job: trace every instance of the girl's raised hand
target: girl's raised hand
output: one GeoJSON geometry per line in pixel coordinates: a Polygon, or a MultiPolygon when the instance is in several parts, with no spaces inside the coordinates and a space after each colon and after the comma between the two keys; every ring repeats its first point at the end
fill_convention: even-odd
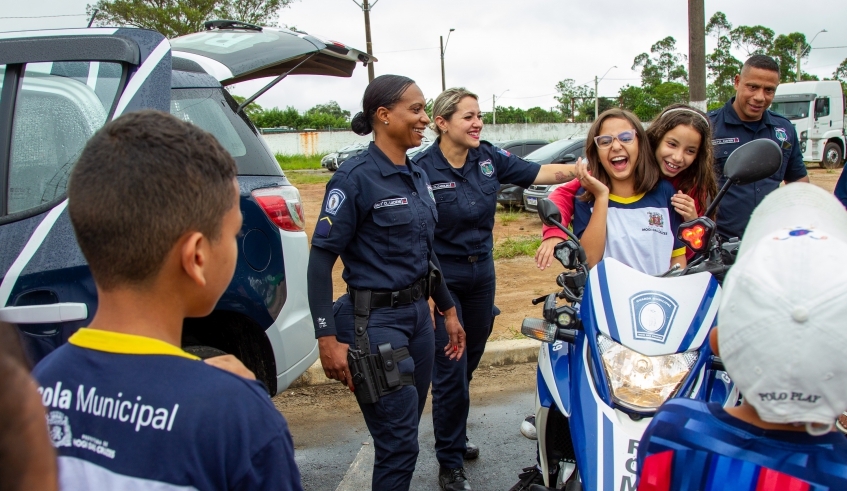
{"type": "Polygon", "coordinates": [[[671,202],[678,214],[682,217],[685,222],[692,220],[698,217],[694,200],[689,196],[680,191],[671,197],[671,202]]]}
{"type": "Polygon", "coordinates": [[[579,161],[575,164],[576,170],[576,179],[578,179],[582,187],[593,194],[595,198],[608,198],[609,194],[609,190],[608,187],[598,180],[590,175],[587,164],[579,161]]]}
{"type": "Polygon", "coordinates": [[[557,244],[564,241],[564,239],[557,237],[550,237],[544,240],[543,240],[535,256],[537,267],[541,270],[551,266],[552,262],[554,249],[557,244]]]}

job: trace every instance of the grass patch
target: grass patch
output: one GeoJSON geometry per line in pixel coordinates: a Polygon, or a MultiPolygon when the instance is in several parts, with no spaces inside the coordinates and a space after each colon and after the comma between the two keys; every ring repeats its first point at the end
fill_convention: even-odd
{"type": "Polygon", "coordinates": [[[323,173],[317,174],[311,173],[289,172],[285,174],[287,178],[294,186],[309,184],[325,184],[329,181],[333,174],[329,173],[323,173]]]}
{"type": "Polygon", "coordinates": [[[502,226],[506,226],[522,217],[520,212],[504,211],[506,210],[497,213],[497,217],[500,219],[502,226]]]}
{"type": "Polygon", "coordinates": [[[303,155],[288,155],[276,154],[275,157],[280,166],[283,171],[290,170],[315,169],[321,169],[321,159],[327,154],[321,154],[309,156],[303,155]]]}
{"type": "Polygon", "coordinates": [[[515,237],[509,237],[495,244],[493,252],[494,259],[511,258],[522,256],[534,256],[542,240],[540,237],[519,236],[515,237]]]}

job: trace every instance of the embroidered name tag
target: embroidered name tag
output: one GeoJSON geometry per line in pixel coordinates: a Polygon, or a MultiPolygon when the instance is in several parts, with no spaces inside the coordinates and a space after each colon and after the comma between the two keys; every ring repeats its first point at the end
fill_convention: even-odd
{"type": "Polygon", "coordinates": [[[737,143],[741,140],[737,137],[735,138],[713,139],[712,142],[713,145],[720,145],[733,143],[737,143]]]}
{"type": "Polygon", "coordinates": [[[457,183],[453,182],[444,182],[446,183],[441,183],[433,184],[432,186],[432,190],[435,191],[446,189],[455,188],[457,183]]]}
{"type": "Polygon", "coordinates": [[[374,209],[379,209],[385,207],[399,206],[408,205],[408,200],[404,196],[400,198],[386,199],[378,202],[374,205],[374,209]]]}

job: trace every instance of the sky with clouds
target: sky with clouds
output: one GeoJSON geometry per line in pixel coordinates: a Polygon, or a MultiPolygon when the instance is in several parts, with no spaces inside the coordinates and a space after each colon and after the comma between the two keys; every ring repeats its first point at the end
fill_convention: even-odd
{"type": "MultiPolygon", "coordinates": [[[[593,85],[594,77],[609,72],[599,85],[600,96],[615,96],[623,85],[640,83],[639,72],[631,70],[633,58],[664,37],[674,36],[679,52],[688,53],[687,2],[683,0],[611,0],[607,2],[578,2],[570,0],[429,0],[414,2],[407,0],[379,0],[370,13],[376,75],[394,73],[415,78],[427,98],[434,98],[441,90],[439,36],[446,37],[450,28],[454,28],[445,53],[446,86],[464,86],[480,95],[482,110],[490,109],[492,95],[498,95],[498,105],[526,108],[537,106],[552,108],[556,82],[569,78],[593,85]]],[[[847,3],[842,0],[770,1],[705,0],[706,19],[718,10],[724,12],[733,26],[762,24],[780,34],[803,32],[809,39],[824,28],[829,32],[818,34],[803,71],[828,77],[847,56],[847,3]]],[[[360,109],[361,96],[368,82],[367,69],[360,65],[351,78],[309,77],[289,77],[256,101],[264,107],[292,106],[302,111],[333,99],[353,114],[360,109]]],[[[336,40],[365,51],[363,12],[353,0],[296,0],[280,13],[280,23],[336,40]]],[[[27,2],[7,2],[0,14],[0,31],[85,26],[85,16],[15,19],[9,17],[84,14],[87,0],[34,0],[27,2]]],[[[235,94],[248,95],[266,83],[256,80],[232,88],[235,94]]],[[[715,39],[707,38],[707,52],[714,48],[715,39]]],[[[736,49],[735,56],[743,61],[745,53],[736,49]]]]}

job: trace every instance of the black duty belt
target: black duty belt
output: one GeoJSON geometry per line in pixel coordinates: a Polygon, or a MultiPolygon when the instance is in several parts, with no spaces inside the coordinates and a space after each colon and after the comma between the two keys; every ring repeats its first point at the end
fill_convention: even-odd
{"type": "Polygon", "coordinates": [[[363,290],[358,290],[347,287],[351,298],[351,302],[354,306],[358,304],[357,299],[361,300],[361,298],[366,291],[370,294],[369,309],[392,307],[397,307],[415,302],[426,295],[426,278],[424,277],[416,281],[406,288],[398,291],[389,292],[385,291],[363,290]]]}

